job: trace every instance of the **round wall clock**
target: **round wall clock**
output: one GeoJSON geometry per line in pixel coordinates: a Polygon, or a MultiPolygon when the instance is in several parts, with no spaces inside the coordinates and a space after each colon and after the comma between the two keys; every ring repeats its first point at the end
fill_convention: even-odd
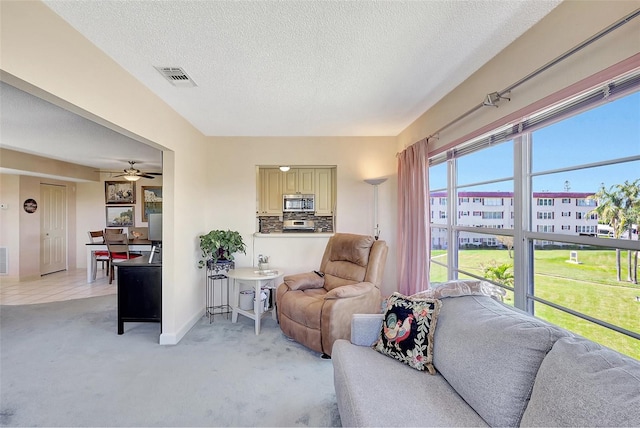
{"type": "Polygon", "coordinates": [[[24,210],[28,213],[34,213],[37,209],[37,202],[33,199],[26,199],[23,205],[24,210]]]}

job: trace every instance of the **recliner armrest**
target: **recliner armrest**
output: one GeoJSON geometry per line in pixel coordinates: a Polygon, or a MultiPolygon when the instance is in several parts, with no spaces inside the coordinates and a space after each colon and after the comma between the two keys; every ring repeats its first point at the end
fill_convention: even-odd
{"type": "Polygon", "coordinates": [[[284,282],[290,290],[302,290],[318,288],[322,288],[324,285],[324,277],[319,276],[314,272],[307,273],[299,273],[301,274],[288,275],[284,277],[284,282]]]}
{"type": "Polygon", "coordinates": [[[372,346],[378,339],[381,331],[383,319],[383,314],[353,314],[351,322],[351,343],[360,346],[372,346]]]}
{"type": "Polygon", "coordinates": [[[329,291],[325,296],[325,300],[332,299],[337,299],[346,298],[357,297],[370,292],[376,286],[372,283],[368,282],[363,282],[359,283],[353,284],[337,287],[329,291]]]}

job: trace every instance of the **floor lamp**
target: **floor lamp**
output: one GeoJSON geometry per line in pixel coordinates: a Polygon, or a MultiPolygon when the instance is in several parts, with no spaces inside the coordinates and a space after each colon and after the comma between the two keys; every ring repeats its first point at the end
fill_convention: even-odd
{"type": "Polygon", "coordinates": [[[378,221],[378,186],[387,180],[387,178],[376,178],[374,179],[365,179],[364,181],[374,187],[374,239],[378,240],[380,232],[378,221]]]}

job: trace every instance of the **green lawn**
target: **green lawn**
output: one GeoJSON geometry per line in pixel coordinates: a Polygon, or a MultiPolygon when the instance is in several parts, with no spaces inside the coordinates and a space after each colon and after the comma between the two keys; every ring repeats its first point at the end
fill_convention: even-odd
{"type": "MultiPolygon", "coordinates": [[[[616,281],[615,251],[578,250],[579,264],[569,263],[569,250],[543,250],[537,249],[534,254],[534,276],[536,296],[593,317],[622,327],[628,330],[640,333],[640,302],[635,299],[640,293],[640,287],[627,282],[626,258],[627,253],[623,251],[621,256],[622,282],[616,281]]],[[[631,356],[640,360],[640,341],[621,334],[542,304],[536,302],[535,309],[536,316],[631,356]]],[[[459,250],[459,263],[460,269],[482,276],[481,265],[513,263],[506,250],[459,250]]],[[[431,281],[446,281],[446,269],[432,263],[431,281]]],[[[432,257],[441,262],[446,263],[446,253],[442,251],[432,251],[432,257]]],[[[513,304],[513,294],[509,292],[505,303],[513,304]]]]}

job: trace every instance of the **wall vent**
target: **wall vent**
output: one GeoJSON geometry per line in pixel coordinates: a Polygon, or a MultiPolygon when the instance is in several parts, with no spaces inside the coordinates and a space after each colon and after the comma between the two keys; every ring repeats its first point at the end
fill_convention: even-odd
{"type": "Polygon", "coordinates": [[[191,79],[183,69],[179,67],[155,67],[158,72],[167,80],[173,85],[177,87],[193,87],[197,86],[195,82],[191,79]]]}
{"type": "Polygon", "coordinates": [[[8,251],[7,247],[0,247],[0,275],[8,275],[9,271],[8,255],[8,251]]]}

